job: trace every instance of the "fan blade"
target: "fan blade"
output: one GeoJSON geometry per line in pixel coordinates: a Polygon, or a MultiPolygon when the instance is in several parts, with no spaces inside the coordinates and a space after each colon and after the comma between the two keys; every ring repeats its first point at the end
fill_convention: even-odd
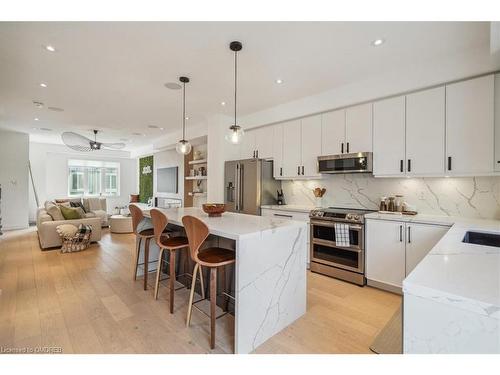
{"type": "Polygon", "coordinates": [[[63,132],[61,136],[63,143],[70,148],[79,151],[92,151],[91,144],[92,140],[76,133],[72,132],[63,132]]]}
{"type": "Polygon", "coordinates": [[[105,148],[118,150],[123,148],[127,145],[124,143],[104,143],[100,144],[105,148]]]}

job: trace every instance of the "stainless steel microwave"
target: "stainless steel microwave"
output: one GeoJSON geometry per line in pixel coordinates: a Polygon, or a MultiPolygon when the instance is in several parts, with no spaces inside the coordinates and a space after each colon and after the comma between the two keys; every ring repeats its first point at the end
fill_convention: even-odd
{"type": "Polygon", "coordinates": [[[319,173],[328,174],[357,173],[373,173],[373,157],[372,152],[364,152],[362,153],[354,153],[322,156],[318,157],[318,167],[319,173]]]}

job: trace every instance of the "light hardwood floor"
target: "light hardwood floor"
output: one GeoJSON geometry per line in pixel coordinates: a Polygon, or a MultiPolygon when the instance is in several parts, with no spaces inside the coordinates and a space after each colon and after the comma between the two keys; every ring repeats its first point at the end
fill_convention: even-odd
{"type": "MultiPolygon", "coordinates": [[[[184,325],[189,291],[185,289],[176,292],[175,314],[168,314],[167,287],[161,287],[159,300],[154,300],[152,287],[144,292],[141,280],[132,281],[132,255],[134,247],[134,236],[130,234],[111,234],[105,230],[101,241],[81,253],[61,254],[58,250],[40,252],[36,229],[8,232],[0,238],[0,347],[9,348],[60,347],[64,353],[232,353],[233,318],[227,315],[218,321],[216,348],[209,350],[209,321],[204,315],[194,310],[190,329],[184,325]]],[[[259,347],[256,353],[369,353],[369,346],[379,329],[383,327],[399,306],[402,297],[368,287],[363,288],[313,273],[308,273],[308,306],[306,315],[259,347]]]]}

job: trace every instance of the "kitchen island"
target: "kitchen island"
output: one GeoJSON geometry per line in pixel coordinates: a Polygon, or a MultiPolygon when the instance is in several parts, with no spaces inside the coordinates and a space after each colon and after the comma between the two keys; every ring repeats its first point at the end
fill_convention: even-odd
{"type": "MultiPolygon", "coordinates": [[[[182,227],[182,216],[189,215],[197,217],[207,225],[212,237],[220,238],[225,247],[234,247],[236,254],[236,261],[234,269],[234,293],[235,303],[234,316],[235,320],[234,347],[235,353],[248,353],[303,315],[306,310],[306,284],[307,224],[302,222],[234,213],[225,213],[220,217],[210,217],[198,208],[173,208],[171,209],[160,209],[168,218],[170,224],[182,227]]],[[[154,255],[158,250],[157,246],[151,242],[151,260],[156,260],[154,255]]],[[[150,219],[146,219],[142,227],[151,227],[150,219]]],[[[142,210],[147,218],[150,210],[146,208],[142,210]]]]}

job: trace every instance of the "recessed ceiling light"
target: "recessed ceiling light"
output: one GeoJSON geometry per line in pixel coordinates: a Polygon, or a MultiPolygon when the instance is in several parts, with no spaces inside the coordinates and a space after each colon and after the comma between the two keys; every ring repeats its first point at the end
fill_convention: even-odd
{"type": "Polygon", "coordinates": [[[164,130],[164,127],[161,127],[158,129],[163,130],[164,130]]]}
{"type": "Polygon", "coordinates": [[[382,45],[385,41],[384,39],[377,39],[373,41],[372,40],[372,45],[374,46],[378,46],[382,45]]]}
{"type": "Polygon", "coordinates": [[[34,118],[34,121],[39,121],[39,118],[34,118]]]}
{"type": "Polygon", "coordinates": [[[164,84],[165,87],[172,90],[177,90],[181,89],[181,85],[177,84],[179,83],[172,82],[168,82],[164,84]]]}
{"type": "Polygon", "coordinates": [[[189,117],[187,116],[184,118],[187,120],[189,120],[189,117]]]}
{"type": "Polygon", "coordinates": [[[283,80],[281,79],[276,79],[275,83],[276,82],[278,84],[282,84],[283,82],[283,80]]]}
{"type": "Polygon", "coordinates": [[[45,49],[50,52],[55,52],[56,50],[57,49],[53,46],[51,45],[47,45],[43,47],[45,48],[45,49]]]}
{"type": "Polygon", "coordinates": [[[223,100],[220,104],[223,106],[227,105],[226,104],[225,100],[224,102],[223,100]]]}
{"type": "Polygon", "coordinates": [[[38,84],[41,86],[39,87],[47,88],[47,84],[43,83],[38,84]]]}

